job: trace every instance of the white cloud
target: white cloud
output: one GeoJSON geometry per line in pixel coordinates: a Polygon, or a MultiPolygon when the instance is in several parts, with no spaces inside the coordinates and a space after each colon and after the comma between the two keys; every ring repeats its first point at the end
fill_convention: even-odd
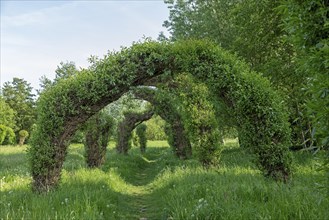
{"type": "Polygon", "coordinates": [[[87,58],[91,55],[97,55],[101,57],[109,50],[119,50],[121,46],[129,46],[134,41],[138,41],[144,36],[156,38],[159,32],[163,30],[162,23],[167,18],[166,7],[161,5],[154,8],[147,8],[153,5],[162,4],[164,2],[105,1],[89,2],[81,1],[67,2],[50,7],[34,9],[20,14],[1,15],[1,86],[4,81],[9,81],[15,76],[22,77],[31,83],[33,87],[38,88],[38,79],[44,74],[51,78],[54,77],[54,72],[58,64],[62,61],[71,61],[75,62],[77,66],[86,67],[88,66],[87,58]]]}
{"type": "Polygon", "coordinates": [[[33,24],[44,24],[46,16],[44,13],[40,12],[35,12],[31,13],[13,16],[3,16],[3,20],[4,28],[15,26],[23,26],[33,24]]]}
{"type": "Polygon", "coordinates": [[[1,16],[2,24],[1,23],[3,29],[10,28],[23,26],[36,25],[48,25],[50,21],[51,22],[56,22],[65,20],[66,18],[65,14],[62,14],[62,16],[57,16],[58,14],[59,13],[67,8],[70,8],[76,4],[73,2],[70,3],[62,4],[61,5],[48,7],[34,10],[25,13],[12,15],[7,15],[1,16]]]}

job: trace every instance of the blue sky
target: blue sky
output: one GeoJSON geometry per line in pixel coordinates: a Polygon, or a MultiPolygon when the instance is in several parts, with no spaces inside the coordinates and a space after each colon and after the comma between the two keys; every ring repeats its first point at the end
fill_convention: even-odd
{"type": "Polygon", "coordinates": [[[39,85],[39,79],[43,74],[52,79],[55,75],[55,70],[61,61],[74,61],[78,67],[88,67],[87,58],[91,55],[96,55],[102,57],[109,50],[120,50],[120,46],[129,46],[134,41],[140,40],[144,37],[150,37],[156,39],[159,33],[163,31],[168,35],[165,28],[162,25],[169,15],[169,11],[162,0],[156,1],[55,1],[48,1],[42,0],[36,1],[1,1],[1,85],[7,81],[11,81],[13,77],[25,78],[36,89],[39,85]]]}

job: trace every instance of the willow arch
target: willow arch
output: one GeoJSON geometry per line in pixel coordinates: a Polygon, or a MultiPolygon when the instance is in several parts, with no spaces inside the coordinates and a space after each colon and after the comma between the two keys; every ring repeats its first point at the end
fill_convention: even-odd
{"type": "Polygon", "coordinates": [[[154,113],[153,109],[151,109],[141,113],[132,112],[128,112],[124,113],[124,119],[119,123],[118,128],[118,135],[116,148],[118,153],[127,154],[130,146],[129,145],[129,140],[131,136],[132,132],[137,126],[143,122],[148,120],[152,117],[154,113]]]}
{"type": "Polygon", "coordinates": [[[37,109],[38,113],[37,127],[31,139],[31,147],[29,151],[32,175],[33,179],[32,186],[34,190],[41,192],[47,192],[58,185],[63,164],[70,139],[79,125],[108,104],[116,100],[134,86],[143,85],[156,76],[163,74],[172,75],[187,72],[206,83],[218,100],[224,101],[234,112],[238,122],[239,134],[245,146],[250,147],[257,156],[257,163],[265,176],[270,176],[276,179],[285,179],[289,177],[291,159],[288,148],[290,134],[284,107],[280,98],[271,88],[270,83],[260,75],[251,71],[246,65],[233,56],[211,43],[202,41],[182,41],[173,43],[148,41],[136,44],[129,48],[124,48],[120,52],[110,53],[102,59],[94,61],[90,68],[73,77],[61,81],[56,85],[43,93],[40,98],[37,109]]]}
{"type": "Polygon", "coordinates": [[[157,97],[158,88],[157,90],[144,87],[146,88],[139,88],[133,89],[132,93],[136,98],[147,101],[153,105],[156,113],[164,120],[169,124],[170,134],[166,134],[169,136],[168,139],[169,144],[173,149],[176,156],[181,159],[186,159],[192,155],[192,149],[191,144],[186,131],[181,117],[179,113],[169,99],[170,94],[166,94],[165,96],[161,97],[157,97]]]}

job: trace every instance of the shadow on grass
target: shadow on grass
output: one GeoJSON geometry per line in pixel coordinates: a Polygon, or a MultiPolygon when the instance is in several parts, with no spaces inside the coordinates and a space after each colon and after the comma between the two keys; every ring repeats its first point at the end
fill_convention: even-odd
{"type": "Polygon", "coordinates": [[[114,168],[124,180],[130,184],[135,186],[139,186],[146,185],[150,183],[165,169],[169,167],[172,168],[178,166],[184,162],[175,157],[172,152],[170,148],[166,147],[149,147],[146,152],[147,153],[141,154],[139,149],[135,148],[131,149],[128,155],[123,155],[119,154],[113,149],[108,152],[107,159],[102,169],[105,173],[114,168]]]}
{"type": "Polygon", "coordinates": [[[55,215],[59,219],[137,219],[141,215],[139,203],[133,204],[132,201],[138,201],[138,195],[117,192],[111,187],[106,179],[102,180],[98,180],[94,181],[69,180],[71,181],[62,183],[58,189],[47,194],[35,194],[27,187],[9,190],[0,192],[1,200],[0,205],[1,209],[0,218],[5,214],[10,219],[54,219],[55,215]],[[22,211],[18,212],[22,207],[22,211]]]}
{"type": "Polygon", "coordinates": [[[252,153],[245,149],[238,147],[232,147],[230,148],[224,148],[221,154],[220,163],[221,164],[226,166],[227,167],[236,167],[247,168],[251,167],[255,168],[256,167],[254,163],[253,162],[255,158],[255,157],[252,153]]]}
{"type": "Polygon", "coordinates": [[[83,155],[75,152],[67,155],[65,161],[63,165],[63,168],[68,171],[72,171],[77,170],[81,168],[85,168],[86,166],[85,160],[83,155]]]}
{"type": "Polygon", "coordinates": [[[9,171],[12,170],[15,172],[20,169],[24,169],[24,173],[28,166],[27,156],[26,153],[11,153],[9,154],[0,154],[0,172],[5,170],[9,171]]]}
{"type": "MultiPolygon", "coordinates": [[[[84,162],[83,154],[77,152],[71,152],[66,159],[64,167],[66,171],[62,182],[57,190],[46,195],[33,194],[27,184],[0,191],[1,200],[0,205],[1,213],[0,217],[7,216],[12,219],[37,219],[52,219],[55,215],[59,219],[136,219],[144,217],[148,219],[168,219],[175,212],[174,208],[169,206],[177,202],[180,211],[185,209],[185,203],[191,203],[189,213],[193,213],[192,209],[203,197],[209,201],[216,195],[214,200],[226,203],[238,204],[242,200],[247,204],[253,204],[258,205],[269,201],[275,203],[276,196],[272,188],[278,184],[273,181],[265,179],[260,173],[248,173],[244,168],[250,164],[250,157],[240,148],[227,149],[223,151],[222,160],[228,169],[216,169],[204,170],[191,161],[181,161],[175,157],[169,147],[149,147],[143,156],[137,148],[133,148],[127,156],[117,154],[114,149],[108,151],[106,163],[101,170],[95,170],[80,169],[84,162]],[[120,177],[111,176],[113,169],[120,177]]],[[[313,185],[307,181],[313,181],[321,176],[310,172],[298,174],[291,184],[283,185],[282,195],[290,192],[290,186],[297,185],[301,187],[313,185]]],[[[18,153],[18,154],[0,155],[0,162],[13,160],[9,167],[20,166],[22,161],[26,161],[26,153],[18,153]]],[[[217,212],[215,216],[217,217],[224,213],[217,212]]],[[[230,213],[229,209],[225,212],[230,213]]]]}

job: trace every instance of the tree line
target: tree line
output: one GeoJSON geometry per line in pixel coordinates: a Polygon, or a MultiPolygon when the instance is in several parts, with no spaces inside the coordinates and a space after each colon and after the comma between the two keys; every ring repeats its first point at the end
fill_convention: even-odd
{"type": "MultiPolygon", "coordinates": [[[[329,40],[329,0],[308,0],[304,1],[294,0],[208,0],[165,0],[170,12],[168,20],[164,22],[164,26],[170,31],[169,41],[174,41],[185,39],[209,39],[224,48],[236,54],[248,63],[253,70],[260,72],[271,80],[272,85],[285,97],[285,102],[289,109],[289,118],[292,135],[292,149],[312,149],[316,147],[329,147],[329,40]]],[[[159,39],[165,39],[165,35],[160,35],[159,39]]]]}

